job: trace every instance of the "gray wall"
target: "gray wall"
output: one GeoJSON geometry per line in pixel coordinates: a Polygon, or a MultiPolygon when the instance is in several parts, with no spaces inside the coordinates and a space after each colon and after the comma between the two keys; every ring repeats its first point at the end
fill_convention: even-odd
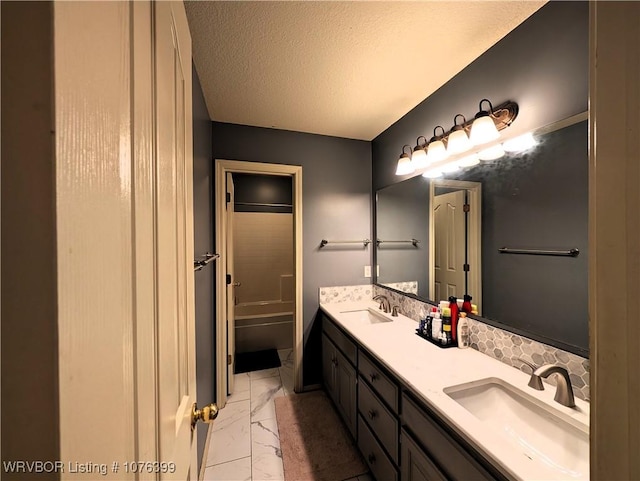
{"type": "Polygon", "coordinates": [[[588,125],[586,121],[540,137],[540,143],[532,152],[517,156],[508,156],[492,164],[482,164],[454,178],[482,182],[482,262],[483,316],[500,321],[508,321],[510,326],[534,335],[528,335],[542,341],[560,342],[580,349],[577,353],[587,353],[589,348],[588,327],[588,125]],[[500,247],[552,249],[579,248],[579,257],[563,257],[499,254],[500,247]]]}
{"type": "MultiPolygon", "coordinates": [[[[214,252],[212,198],[213,174],[211,121],[206,106],[196,70],[193,68],[192,84],[193,108],[193,173],[194,253],[197,259],[207,252],[214,252]]],[[[200,407],[215,401],[215,354],[213,292],[214,294],[214,265],[210,264],[194,274],[195,280],[196,353],[197,402],[200,407]]],[[[198,422],[197,433],[198,466],[201,466],[206,438],[207,425],[198,422]]]]}
{"type": "MultiPolygon", "coordinates": [[[[1,317],[2,411],[1,416],[2,460],[56,460],[60,458],[59,436],[57,320],[57,285],[55,222],[55,155],[52,134],[54,120],[53,83],[53,4],[44,2],[1,2],[2,62],[2,133],[1,153],[2,163],[2,230],[1,317]]],[[[3,471],[0,477],[7,480],[32,479],[33,473],[7,474],[3,471]]],[[[60,479],[57,473],[41,473],[37,479],[60,479]]]]}
{"type": "Polygon", "coordinates": [[[304,385],[320,383],[320,322],[316,320],[318,308],[318,290],[319,286],[369,284],[371,279],[364,278],[364,265],[371,265],[371,247],[355,246],[318,249],[321,239],[362,239],[371,237],[371,151],[369,142],[280,130],[213,122],[213,156],[218,159],[237,160],[280,164],[301,165],[303,169],[303,287],[304,361],[304,385]]]}
{"type": "Polygon", "coordinates": [[[376,248],[377,258],[376,262],[379,266],[380,272],[378,282],[385,284],[399,282],[418,281],[418,296],[428,298],[429,280],[428,259],[429,251],[429,180],[419,176],[408,180],[402,184],[394,184],[383,189],[377,193],[376,204],[376,234],[378,239],[385,240],[406,240],[414,238],[421,242],[415,247],[409,243],[383,243],[376,248]]]}
{"type": "MultiPolygon", "coordinates": [[[[373,190],[402,181],[409,176],[395,176],[397,160],[403,144],[413,144],[419,135],[428,135],[439,123],[449,130],[455,113],[463,113],[468,118],[475,114],[480,99],[489,98],[495,105],[507,100],[517,101],[520,108],[519,116],[506,133],[532,130],[588,110],[588,2],[550,2],[442,87],[375,139],[372,144],[373,190]]],[[[587,335],[586,328],[578,330],[572,322],[557,318],[555,312],[562,310],[561,304],[567,301],[555,298],[547,288],[539,294],[535,292],[528,293],[540,302],[551,302],[550,311],[553,336],[563,337],[565,341],[578,346],[583,346],[587,335]]],[[[494,259],[495,255],[492,251],[483,260],[483,278],[488,275],[495,281],[494,262],[506,263],[531,262],[527,269],[509,270],[519,277],[533,276],[539,279],[549,275],[556,277],[558,270],[543,271],[542,265],[552,261],[538,258],[494,259]]],[[[510,316],[522,309],[507,296],[489,301],[510,316]]],[[[576,290],[587,280],[583,267],[574,272],[583,272],[574,280],[576,290]]],[[[527,330],[536,328],[530,321],[522,319],[516,323],[527,330]]],[[[567,238],[556,236],[557,243],[562,244],[567,238]]],[[[554,230],[543,227],[540,231],[548,231],[550,238],[554,230]]],[[[582,318],[584,312],[581,306],[576,315],[582,318]]],[[[571,278],[572,274],[567,270],[562,278],[571,278]]],[[[563,182],[574,180],[570,174],[563,182]]],[[[580,258],[579,262],[586,262],[586,256],[580,258]]],[[[580,296],[586,296],[586,287],[580,296]]],[[[546,286],[553,283],[550,279],[546,286]]]]}
{"type": "Polygon", "coordinates": [[[519,116],[509,130],[529,131],[585,111],[588,107],[588,2],[559,2],[554,1],[547,4],[443,86],[373,140],[373,191],[409,177],[394,174],[403,143],[413,145],[420,134],[431,138],[434,127],[441,124],[447,131],[453,124],[453,118],[458,112],[470,118],[476,113],[480,99],[489,98],[495,106],[508,99],[519,103],[519,116]]]}

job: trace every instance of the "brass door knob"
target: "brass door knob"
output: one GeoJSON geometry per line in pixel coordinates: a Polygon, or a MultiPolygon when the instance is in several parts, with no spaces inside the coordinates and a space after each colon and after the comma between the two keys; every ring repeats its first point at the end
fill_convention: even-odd
{"type": "Polygon", "coordinates": [[[212,403],[208,405],[203,407],[202,409],[198,409],[196,403],[194,403],[192,408],[192,412],[191,425],[193,429],[198,421],[207,423],[211,423],[218,415],[218,408],[216,404],[212,403]]]}

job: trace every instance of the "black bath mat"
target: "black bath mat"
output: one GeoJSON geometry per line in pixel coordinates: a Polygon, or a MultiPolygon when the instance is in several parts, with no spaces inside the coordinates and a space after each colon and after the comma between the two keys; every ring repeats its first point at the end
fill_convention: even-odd
{"type": "Polygon", "coordinates": [[[234,372],[236,374],[272,368],[277,368],[281,366],[281,362],[276,349],[269,349],[260,351],[244,353],[237,353],[236,358],[234,372]]]}

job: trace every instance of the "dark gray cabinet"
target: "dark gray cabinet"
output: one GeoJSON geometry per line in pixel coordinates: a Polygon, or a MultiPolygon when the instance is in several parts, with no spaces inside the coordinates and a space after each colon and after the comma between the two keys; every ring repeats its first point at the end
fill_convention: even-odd
{"type": "Polygon", "coordinates": [[[420,397],[394,375],[382,367],[382,362],[358,344],[332,321],[323,314],[322,357],[322,368],[325,388],[352,434],[374,477],[379,481],[444,481],[471,480],[475,481],[506,480],[504,476],[474,449],[445,422],[438,417],[426,404],[416,400],[420,397]]]}
{"type": "Polygon", "coordinates": [[[446,481],[447,479],[428,456],[424,452],[413,440],[403,428],[401,436],[402,457],[401,474],[402,481],[446,481]]]}
{"type": "MultiPolygon", "coordinates": [[[[322,337],[322,367],[325,389],[335,404],[339,412],[354,438],[356,438],[357,421],[356,414],[357,406],[356,402],[357,396],[357,372],[355,367],[337,346],[343,346],[352,347],[355,354],[355,345],[342,333],[333,324],[329,329],[324,331],[322,337]],[[338,340],[337,344],[333,339],[338,340]]],[[[324,319],[323,327],[331,321],[324,319]]]]}
{"type": "Polygon", "coordinates": [[[449,480],[461,480],[488,481],[503,478],[488,465],[479,461],[480,457],[477,453],[473,453],[471,448],[465,447],[463,443],[454,439],[453,434],[449,432],[429,409],[421,406],[405,392],[402,396],[401,407],[402,412],[401,416],[404,434],[403,443],[406,437],[406,431],[410,432],[416,441],[424,448],[423,455],[431,461],[449,480]]]}

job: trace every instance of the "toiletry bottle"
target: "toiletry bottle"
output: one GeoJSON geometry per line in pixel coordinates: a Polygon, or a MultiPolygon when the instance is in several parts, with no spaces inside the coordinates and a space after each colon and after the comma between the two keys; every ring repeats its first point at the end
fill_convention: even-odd
{"type": "Polygon", "coordinates": [[[434,314],[438,312],[436,307],[432,307],[431,310],[428,315],[427,318],[425,329],[426,329],[425,335],[430,338],[432,337],[432,330],[434,314]]]}
{"type": "Polygon", "coordinates": [[[449,307],[451,314],[451,336],[453,341],[455,341],[457,337],[457,326],[459,310],[458,308],[457,299],[454,295],[449,298],[449,307]]]}
{"type": "Polygon", "coordinates": [[[443,333],[442,344],[445,345],[449,344],[451,337],[451,331],[452,327],[451,322],[451,312],[450,308],[446,307],[442,309],[442,329],[443,333]]]}
{"type": "Polygon", "coordinates": [[[431,339],[435,341],[439,341],[442,330],[442,321],[440,312],[436,311],[432,313],[432,324],[431,339]]]}
{"type": "Polygon", "coordinates": [[[478,309],[476,304],[471,304],[471,314],[476,315],[478,315],[478,309]]]}
{"type": "Polygon", "coordinates": [[[420,334],[424,334],[426,323],[426,317],[423,309],[420,310],[419,319],[419,324],[418,331],[420,334]]]}
{"type": "Polygon", "coordinates": [[[463,297],[463,302],[462,306],[461,311],[466,313],[469,314],[472,312],[472,307],[471,303],[472,297],[466,294],[463,297]]]}
{"type": "Polygon", "coordinates": [[[465,348],[469,347],[470,343],[470,331],[469,324],[467,319],[467,315],[465,312],[461,312],[457,327],[457,340],[459,348],[465,348]]]}

